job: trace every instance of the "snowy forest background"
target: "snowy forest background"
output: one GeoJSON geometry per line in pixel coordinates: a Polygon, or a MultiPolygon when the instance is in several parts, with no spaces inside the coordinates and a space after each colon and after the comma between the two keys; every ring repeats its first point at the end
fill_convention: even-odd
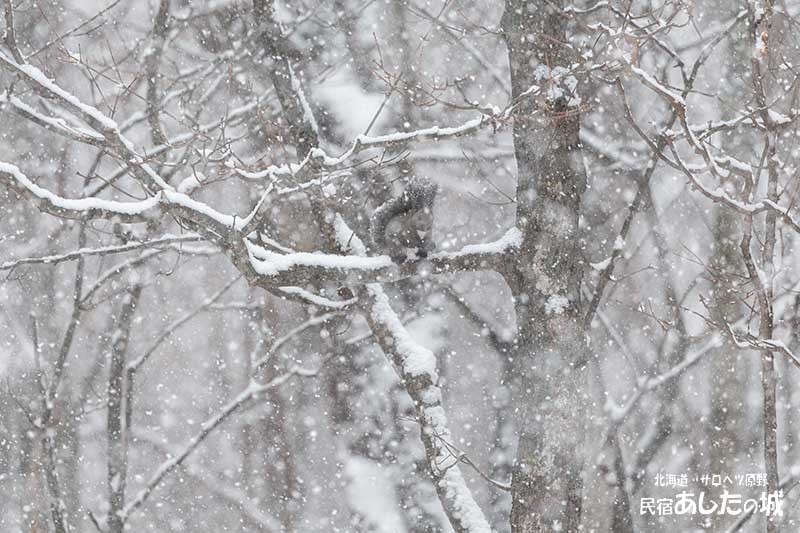
{"type": "Polygon", "coordinates": [[[0,530],[33,532],[210,531],[388,532],[479,531],[798,531],[800,470],[800,294],[797,142],[800,6],[798,0],[295,0],[4,1],[0,74],[0,530]],[[369,239],[371,213],[418,178],[436,183],[432,255],[396,264],[369,239]],[[743,497],[783,490],[783,514],[768,519],[764,513],[656,515],[641,512],[643,499],[704,492],[708,502],[737,487],[699,481],[712,475],[763,475],[764,486],[741,490],[743,497]],[[688,487],[659,487],[658,474],[687,475],[688,487]]]}

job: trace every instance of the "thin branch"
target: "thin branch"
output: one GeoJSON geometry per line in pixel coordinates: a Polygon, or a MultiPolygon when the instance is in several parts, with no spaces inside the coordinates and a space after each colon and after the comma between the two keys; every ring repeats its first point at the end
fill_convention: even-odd
{"type": "Polygon", "coordinates": [[[37,257],[24,258],[0,263],[0,270],[10,270],[23,265],[40,264],[52,265],[75,260],[92,256],[103,256],[128,252],[145,248],[157,248],[164,245],[178,243],[195,242],[203,240],[201,236],[194,234],[181,235],[183,236],[166,235],[149,241],[131,242],[122,245],[93,248],[84,248],[61,254],[37,257]]]}
{"type": "Polygon", "coordinates": [[[180,317],[163,329],[161,333],[157,335],[155,341],[138,357],[127,364],[128,372],[134,373],[140,369],[147,361],[150,357],[161,345],[166,340],[179,328],[203,311],[210,308],[214,304],[236,283],[241,279],[240,275],[229,282],[221,289],[207,298],[202,302],[197,307],[180,317]]]}
{"type": "Polygon", "coordinates": [[[273,341],[266,353],[266,354],[252,362],[252,369],[258,370],[268,363],[271,359],[282,347],[300,334],[309,329],[326,323],[333,319],[340,317],[345,316],[343,312],[326,313],[312,317],[297,326],[293,328],[285,334],[273,341]]]}
{"type": "Polygon", "coordinates": [[[127,522],[131,515],[145,503],[154,491],[172,471],[182,464],[201,443],[216,429],[224,422],[245,405],[256,399],[268,390],[278,387],[295,377],[315,377],[319,370],[310,370],[296,367],[264,384],[253,382],[238,395],[226,404],[218,413],[201,424],[201,430],[184,445],[180,451],[171,458],[161,464],[147,482],[144,488],[133,498],[128,502],[121,514],[122,522],[127,522]]]}

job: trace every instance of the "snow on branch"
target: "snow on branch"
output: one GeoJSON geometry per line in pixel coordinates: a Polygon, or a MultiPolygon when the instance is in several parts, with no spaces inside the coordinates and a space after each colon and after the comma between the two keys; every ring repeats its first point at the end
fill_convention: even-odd
{"type": "MultiPolygon", "coordinates": [[[[265,287],[299,286],[321,275],[358,284],[369,282],[392,282],[416,275],[439,274],[473,270],[498,270],[521,243],[521,233],[515,227],[499,240],[490,243],[469,245],[458,251],[434,253],[429,260],[398,265],[387,256],[364,256],[301,252],[279,253],[268,250],[244,237],[251,229],[251,222],[257,219],[259,209],[272,187],[268,187],[254,208],[244,217],[222,213],[205,203],[173,190],[162,190],[146,200],[131,202],[123,202],[93,198],[69,199],[61,197],[34,183],[14,165],[0,161],[0,175],[18,194],[38,200],[40,209],[56,216],[75,219],[96,218],[112,218],[124,221],[143,221],[147,210],[165,209],[221,236],[238,236],[239,245],[232,247],[229,253],[243,257],[234,257],[236,265],[247,270],[249,282],[265,287]]],[[[274,191],[276,195],[291,194],[296,188],[274,191]]],[[[96,250],[95,254],[113,251],[96,250]]],[[[6,266],[10,268],[14,266],[10,261],[6,266]]]]}
{"type": "Polygon", "coordinates": [[[300,287],[279,287],[278,291],[287,295],[303,301],[310,304],[326,308],[343,310],[347,308],[356,302],[356,299],[340,300],[335,300],[321,296],[300,287]]]}
{"type": "Polygon", "coordinates": [[[135,174],[143,183],[157,190],[163,189],[168,190],[172,189],[144,160],[133,148],[133,143],[123,136],[117,123],[112,119],[94,107],[84,103],[78,98],[48,78],[42,71],[30,64],[20,64],[0,51],[0,64],[20,75],[41,92],[57,101],[72,113],[83,120],[91,127],[102,135],[111,148],[118,152],[119,156],[131,164],[135,174]]]}
{"type": "Polygon", "coordinates": [[[0,96],[0,105],[5,104],[15,113],[26,119],[31,121],[44,128],[70,139],[90,145],[101,146],[105,144],[105,138],[94,131],[70,124],[64,118],[56,118],[45,115],[36,110],[15,96],[6,92],[0,96]]]}
{"type": "Polygon", "coordinates": [[[431,255],[431,260],[435,260],[439,258],[453,259],[474,256],[484,256],[489,257],[507,252],[518,248],[522,245],[523,237],[522,231],[516,227],[512,227],[498,240],[487,243],[465,245],[462,249],[454,252],[439,252],[431,255]]]}
{"type": "Polygon", "coordinates": [[[22,265],[35,264],[56,264],[76,260],[82,257],[101,256],[128,252],[144,248],[156,248],[168,245],[199,241],[204,238],[196,234],[188,234],[183,236],[167,235],[151,240],[139,242],[130,242],[122,245],[91,248],[83,248],[69,252],[47,256],[23,258],[0,263],[0,270],[10,270],[22,265]]]}
{"type": "Polygon", "coordinates": [[[795,367],[800,368],[800,359],[784,342],[777,339],[761,339],[749,333],[742,333],[735,331],[731,325],[727,325],[727,330],[735,345],[740,348],[747,349],[752,349],[771,352],[778,352],[784,355],[795,367]]]}
{"type": "MultiPolygon", "coordinates": [[[[800,222],[789,213],[789,208],[781,206],[769,198],[753,202],[738,201],[720,187],[712,189],[701,182],[697,175],[698,172],[708,171],[716,178],[723,182],[731,172],[745,176],[747,180],[752,180],[754,175],[752,167],[730,156],[719,157],[712,154],[707,144],[697,137],[696,131],[688,121],[686,102],[682,96],[664,85],[646,72],[626,61],[626,68],[645,85],[667,101],[675,111],[684,135],[692,149],[703,158],[705,166],[698,167],[684,163],[674,147],[670,146],[677,168],[683,172],[698,191],[710,200],[727,207],[741,214],[752,216],[764,212],[772,212],[786,225],[800,234],[800,222]]],[[[782,126],[787,123],[782,121],[782,126]]]]}
{"type": "Polygon", "coordinates": [[[57,195],[33,182],[13,164],[0,161],[0,178],[4,178],[13,189],[21,195],[38,199],[40,209],[56,216],[74,219],[99,218],[114,218],[124,221],[143,221],[145,212],[157,207],[170,209],[178,215],[223,234],[233,230],[242,232],[256,215],[267,194],[272,188],[267,189],[253,210],[245,217],[221,213],[205,203],[194,199],[187,195],[173,190],[163,190],[144,200],[133,202],[123,202],[94,198],[68,199],[57,195]]]}
{"type": "MultiPolygon", "coordinates": [[[[302,252],[280,253],[264,248],[246,238],[245,242],[250,262],[255,272],[261,277],[259,284],[263,286],[301,285],[321,276],[327,279],[337,279],[343,283],[359,285],[372,282],[391,283],[417,275],[437,275],[463,271],[500,270],[505,262],[516,252],[522,241],[522,233],[516,228],[511,228],[504,236],[494,242],[466,245],[460,250],[449,252],[438,252],[430,255],[427,260],[398,264],[393,262],[389,256],[346,255],[317,252],[302,252]]],[[[351,237],[343,237],[344,243],[351,237]]]]}
{"type": "MultiPolygon", "coordinates": [[[[362,310],[371,330],[383,351],[393,364],[405,389],[413,401],[417,419],[421,427],[420,434],[426,453],[429,471],[444,511],[455,532],[489,533],[491,528],[467,486],[459,467],[460,457],[445,445],[452,439],[443,407],[435,356],[430,350],[416,342],[392,308],[388,297],[379,283],[370,283],[360,296],[362,310]]],[[[343,249],[360,256],[366,254],[366,248],[361,240],[355,235],[338,213],[334,221],[334,229],[338,244],[343,249]]]]}
{"type": "Polygon", "coordinates": [[[65,218],[79,219],[92,218],[112,218],[117,217],[124,220],[142,220],[142,215],[159,204],[160,199],[159,195],[137,202],[122,202],[93,198],[71,199],[63,198],[35,184],[13,164],[0,161],[0,178],[4,178],[9,185],[22,196],[32,197],[38,200],[40,209],[51,214],[65,218]]]}
{"type": "MultiPolygon", "coordinates": [[[[347,151],[336,157],[331,156],[318,147],[311,150],[304,160],[300,164],[295,163],[277,166],[273,165],[260,171],[247,171],[243,169],[233,168],[237,173],[243,177],[250,179],[274,178],[278,176],[298,176],[313,166],[320,166],[330,168],[335,168],[344,164],[355,155],[367,149],[385,148],[412,143],[418,143],[428,141],[439,141],[466,136],[488,126],[495,127],[509,120],[513,111],[520,102],[516,102],[503,109],[486,110],[480,115],[457,126],[448,127],[434,126],[407,132],[396,132],[377,136],[361,135],[357,136],[352,145],[347,151]]],[[[533,97],[540,91],[534,85],[525,97],[533,97]]]]}
{"type": "Polygon", "coordinates": [[[284,272],[296,271],[306,267],[317,267],[324,270],[338,270],[342,271],[351,270],[373,271],[388,268],[393,264],[389,256],[365,257],[350,255],[342,255],[319,253],[298,252],[283,254],[270,251],[251,242],[246,240],[247,247],[255,270],[260,274],[266,276],[274,276],[284,272]]]}
{"type": "Polygon", "coordinates": [[[42,71],[30,64],[20,64],[0,51],[0,61],[7,67],[19,74],[50,96],[61,102],[72,112],[79,116],[95,129],[101,132],[111,132],[118,131],[117,123],[93,106],[85,104],[72,94],[63,89],[47,77],[42,71]]]}

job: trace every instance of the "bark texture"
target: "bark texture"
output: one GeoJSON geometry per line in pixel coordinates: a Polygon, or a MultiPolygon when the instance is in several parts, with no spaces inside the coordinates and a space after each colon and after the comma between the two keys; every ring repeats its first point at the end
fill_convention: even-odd
{"type": "Polygon", "coordinates": [[[571,53],[566,46],[566,20],[559,7],[562,2],[507,0],[502,25],[508,49],[513,97],[518,98],[534,84],[543,87],[544,96],[521,102],[514,116],[513,136],[518,172],[517,203],[517,225],[525,234],[519,261],[506,277],[514,293],[518,332],[514,361],[517,379],[514,392],[520,437],[512,485],[512,532],[576,531],[580,525],[584,433],[586,366],[586,345],[579,307],[579,296],[582,262],[577,238],[579,207],[586,180],[579,144],[580,114],[569,95],[549,99],[546,86],[563,82],[557,78],[572,65],[571,53]]]}

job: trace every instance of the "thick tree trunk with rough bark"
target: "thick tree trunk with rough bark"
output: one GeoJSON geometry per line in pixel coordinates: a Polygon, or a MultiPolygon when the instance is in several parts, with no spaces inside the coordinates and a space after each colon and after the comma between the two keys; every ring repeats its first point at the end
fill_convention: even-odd
{"type": "Polygon", "coordinates": [[[579,306],[579,294],[582,264],[578,242],[578,213],[585,180],[579,141],[580,119],[577,96],[564,92],[575,88],[574,77],[567,72],[573,61],[566,44],[566,19],[557,7],[561,2],[507,0],[502,22],[511,68],[513,98],[517,98],[534,84],[542,88],[545,96],[522,102],[515,113],[513,136],[518,170],[517,224],[525,234],[520,260],[506,276],[515,295],[518,334],[514,359],[517,379],[514,392],[520,438],[512,486],[512,532],[576,531],[580,523],[584,430],[587,350],[579,306]]]}

